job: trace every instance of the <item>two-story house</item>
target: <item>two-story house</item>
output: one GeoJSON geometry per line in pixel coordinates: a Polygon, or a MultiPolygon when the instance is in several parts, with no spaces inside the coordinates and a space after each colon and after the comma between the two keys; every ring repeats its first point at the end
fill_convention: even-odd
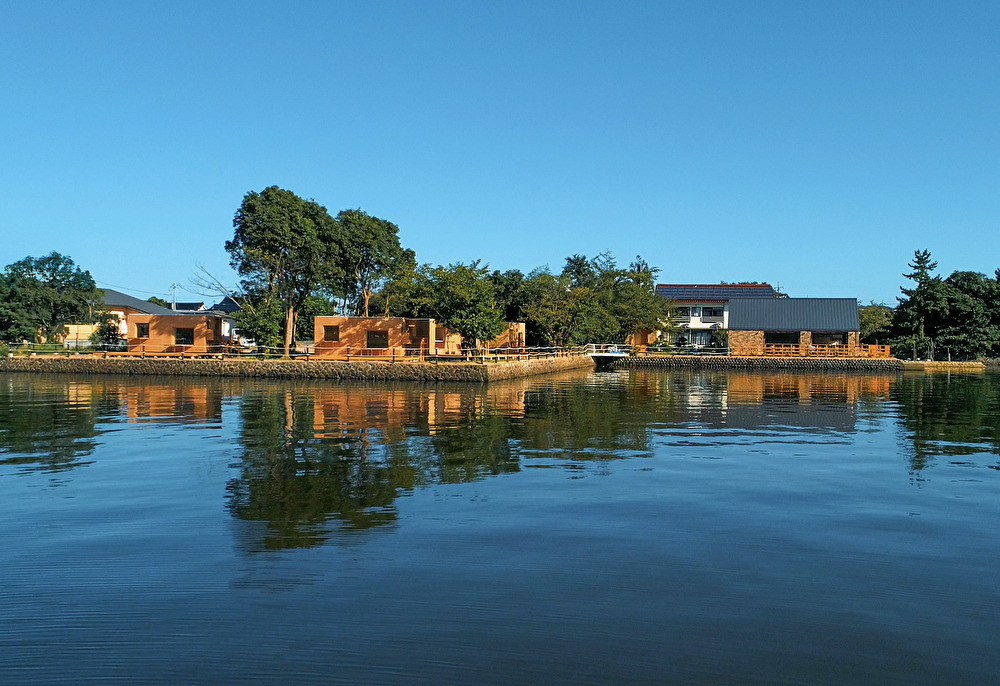
{"type": "Polygon", "coordinates": [[[714,331],[728,329],[729,303],[730,299],[747,299],[754,298],[773,299],[777,297],[775,290],[768,284],[659,284],[656,288],[656,293],[672,302],[676,307],[674,321],[680,328],[671,343],[681,345],[705,346],[709,344],[714,331]]]}

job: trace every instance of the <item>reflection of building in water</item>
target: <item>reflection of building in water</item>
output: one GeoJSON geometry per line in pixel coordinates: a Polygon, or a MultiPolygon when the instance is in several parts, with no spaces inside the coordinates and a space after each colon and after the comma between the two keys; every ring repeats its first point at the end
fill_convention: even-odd
{"type": "Polygon", "coordinates": [[[729,378],[725,422],[728,427],[745,428],[779,425],[824,428],[839,431],[851,431],[855,429],[858,400],[863,396],[888,398],[891,379],[885,376],[841,376],[830,374],[788,374],[784,375],[730,374],[729,378]]]}
{"type": "Polygon", "coordinates": [[[729,402],[758,402],[770,398],[796,399],[802,402],[818,399],[840,400],[847,403],[856,403],[861,396],[877,396],[888,400],[891,377],[874,375],[796,374],[764,374],[732,373],[728,375],[727,393],[729,402]]]}
{"type": "Polygon", "coordinates": [[[127,421],[168,421],[173,422],[221,420],[223,393],[219,387],[199,385],[180,384],[176,385],[129,385],[124,388],[127,421]]]}
{"type": "Polygon", "coordinates": [[[429,434],[434,434],[438,429],[461,424],[473,418],[481,417],[487,412],[495,412],[508,416],[522,416],[524,412],[524,386],[515,384],[497,384],[487,389],[437,390],[410,389],[402,390],[344,386],[333,388],[316,389],[313,396],[313,435],[318,438],[333,438],[363,429],[382,431],[389,442],[405,439],[407,426],[427,426],[429,434]]]}
{"type": "Polygon", "coordinates": [[[827,428],[849,431],[854,429],[858,403],[863,398],[889,398],[890,387],[895,377],[874,375],[800,374],[789,373],[780,374],[691,371],[687,373],[656,374],[635,374],[633,384],[645,394],[656,394],[662,420],[669,422],[697,422],[707,426],[749,428],[771,425],[782,425],[827,428]]]}

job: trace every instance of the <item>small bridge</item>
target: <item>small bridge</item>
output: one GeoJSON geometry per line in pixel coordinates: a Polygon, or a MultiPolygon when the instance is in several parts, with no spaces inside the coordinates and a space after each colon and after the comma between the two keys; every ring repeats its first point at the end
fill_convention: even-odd
{"type": "Polygon", "coordinates": [[[584,348],[587,355],[592,358],[598,367],[611,365],[618,360],[625,358],[629,356],[629,347],[625,345],[611,344],[588,344],[584,348]]]}

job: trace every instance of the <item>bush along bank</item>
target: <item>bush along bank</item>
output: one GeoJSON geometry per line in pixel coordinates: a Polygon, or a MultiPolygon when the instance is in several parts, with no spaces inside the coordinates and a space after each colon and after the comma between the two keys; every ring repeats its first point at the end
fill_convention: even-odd
{"type": "Polygon", "coordinates": [[[370,381],[477,382],[518,378],[580,368],[593,368],[593,362],[586,356],[549,358],[484,364],[458,362],[441,364],[280,360],[239,360],[92,358],[82,357],[55,358],[41,357],[0,359],[0,372],[30,372],[93,375],[210,376],[220,377],[370,381]]]}
{"type": "Polygon", "coordinates": [[[745,357],[675,355],[667,356],[648,356],[623,358],[615,363],[612,367],[625,369],[660,368],[666,369],[677,368],[758,370],[780,370],[874,372],[881,373],[903,371],[903,364],[900,360],[888,358],[862,358],[856,359],[836,358],[745,357]]]}

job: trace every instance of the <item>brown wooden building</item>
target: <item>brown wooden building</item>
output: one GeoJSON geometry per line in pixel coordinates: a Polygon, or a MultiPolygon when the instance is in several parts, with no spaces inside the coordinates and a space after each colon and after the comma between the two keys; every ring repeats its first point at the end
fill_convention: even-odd
{"type": "Polygon", "coordinates": [[[127,348],[129,352],[172,353],[190,353],[195,354],[219,351],[230,342],[223,333],[224,314],[207,312],[175,314],[127,314],[127,348]]]}
{"type": "Polygon", "coordinates": [[[785,356],[888,357],[888,346],[864,346],[860,344],[860,329],[857,300],[849,298],[762,298],[758,299],[733,299],[729,301],[728,343],[730,355],[741,356],[775,355],[785,356]]]}
{"type": "MultiPolygon", "coordinates": [[[[347,355],[370,356],[458,355],[463,352],[462,337],[429,318],[317,316],[314,320],[314,342],[316,355],[341,356],[347,355]]],[[[504,331],[494,340],[479,344],[479,348],[524,347],[525,324],[520,322],[508,322],[504,331]]]]}

